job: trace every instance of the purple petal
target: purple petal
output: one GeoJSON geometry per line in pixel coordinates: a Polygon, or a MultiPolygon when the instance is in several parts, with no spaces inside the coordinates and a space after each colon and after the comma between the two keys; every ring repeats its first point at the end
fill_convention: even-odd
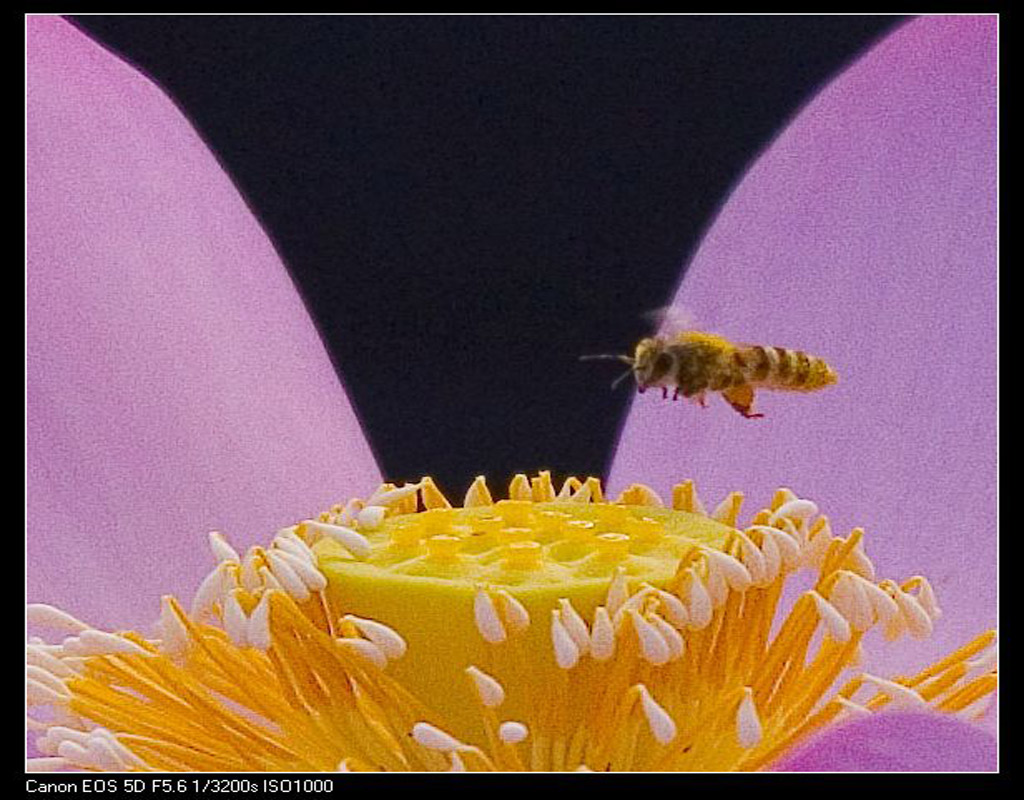
{"type": "Polygon", "coordinates": [[[28,264],[27,269],[28,600],[63,606],[94,624],[123,627],[156,619],[159,595],[169,591],[188,598],[213,561],[205,543],[208,530],[221,529],[238,548],[266,539],[275,529],[374,486],[380,473],[326,352],[277,254],[236,190],[186,119],[158,87],[58,17],[30,16],[27,25],[28,264]]]}
{"type": "Polygon", "coordinates": [[[880,714],[835,726],[814,737],[771,766],[771,771],[816,772],[964,772],[995,771],[997,767],[997,745],[994,737],[972,725],[950,718],[929,714],[893,712],[880,714]]]}
{"type": "Polygon", "coordinates": [[[709,506],[735,488],[745,491],[753,508],[763,507],[780,484],[817,502],[840,536],[856,525],[867,529],[867,551],[884,577],[905,578],[920,573],[931,579],[944,614],[931,640],[879,648],[869,643],[867,666],[881,671],[916,669],[994,624],[996,609],[995,399],[996,215],[996,18],[990,15],[916,18],[876,45],[817,95],[758,159],[731,195],[700,247],[674,302],[692,308],[704,324],[740,341],[797,348],[825,357],[839,371],[840,383],[817,395],[761,393],[756,404],[765,419],[743,420],[716,396],[708,410],[660,399],[653,391],[635,399],[609,477],[613,490],[638,479],[665,490],[674,481],[693,477],[709,506]]]}

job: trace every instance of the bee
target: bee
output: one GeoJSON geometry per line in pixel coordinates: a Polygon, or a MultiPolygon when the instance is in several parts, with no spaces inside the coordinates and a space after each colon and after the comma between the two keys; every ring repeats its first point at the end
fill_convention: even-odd
{"type": "Polygon", "coordinates": [[[817,391],[837,382],[838,375],[823,359],[798,350],[766,346],[734,343],[719,335],[689,329],[669,336],[650,336],[638,342],[632,355],[609,355],[583,356],[582,360],[597,359],[614,359],[628,364],[630,368],[613,383],[613,388],[624,378],[633,375],[640,393],[659,386],[665,399],[673,388],[673,401],[681,397],[694,399],[705,408],[707,392],[718,392],[744,418],[760,418],[764,415],[753,411],[755,389],[806,392],[817,391]]]}

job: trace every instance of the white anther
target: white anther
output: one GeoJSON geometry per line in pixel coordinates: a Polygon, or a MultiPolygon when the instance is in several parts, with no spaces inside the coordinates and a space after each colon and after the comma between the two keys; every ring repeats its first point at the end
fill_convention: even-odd
{"type": "Polygon", "coordinates": [[[86,748],[78,743],[66,740],[60,743],[57,748],[58,755],[73,765],[85,768],[94,768],[98,766],[94,764],[86,748]]]}
{"type": "Polygon", "coordinates": [[[62,645],[58,644],[50,644],[45,642],[41,637],[34,636],[27,639],[27,644],[58,657],[62,652],[62,645]]]}
{"type": "Polygon", "coordinates": [[[734,510],[737,502],[735,498],[739,496],[735,493],[730,493],[720,502],[710,514],[709,517],[714,520],[732,526],[731,520],[734,518],[734,510]]]}
{"type": "Polygon", "coordinates": [[[820,570],[829,551],[830,545],[834,537],[827,519],[823,526],[814,535],[810,536],[802,554],[802,562],[808,568],[820,570]]]}
{"type": "Polygon", "coordinates": [[[230,579],[228,575],[226,562],[222,562],[206,576],[200,584],[195,594],[191,607],[191,617],[200,618],[214,606],[217,602],[221,601],[222,597],[229,587],[230,579]]]}
{"type": "Polygon", "coordinates": [[[884,625],[883,632],[884,639],[889,642],[895,641],[908,630],[902,613],[884,625]]]}
{"type": "Polygon", "coordinates": [[[246,639],[250,645],[260,650],[265,651],[269,649],[272,642],[269,624],[269,603],[270,591],[264,591],[248,620],[246,628],[246,639]]]}
{"type": "Polygon", "coordinates": [[[272,542],[272,548],[276,551],[283,554],[287,553],[290,557],[307,565],[315,567],[318,561],[310,549],[302,543],[295,537],[288,537],[281,535],[277,535],[272,542]]]}
{"type": "Polygon", "coordinates": [[[26,662],[44,669],[58,677],[74,677],[79,673],[68,664],[40,646],[31,644],[26,646],[26,662]]]}
{"type": "Polygon", "coordinates": [[[472,679],[479,697],[483,705],[488,708],[494,708],[502,704],[505,698],[505,693],[503,688],[497,680],[474,666],[468,666],[465,671],[472,679]]]}
{"type": "Polygon", "coordinates": [[[932,621],[930,617],[916,598],[896,587],[894,599],[899,608],[901,617],[908,631],[914,638],[921,639],[929,637],[932,632],[932,621]]]}
{"type": "Polygon", "coordinates": [[[816,591],[811,590],[808,593],[814,601],[819,618],[823,621],[831,638],[838,642],[844,643],[850,640],[851,630],[849,623],[837,609],[816,591]]]}
{"type": "Polygon", "coordinates": [[[567,499],[571,502],[580,503],[590,503],[592,495],[591,482],[585,482],[567,499]]]}
{"type": "Polygon", "coordinates": [[[86,655],[84,648],[78,636],[69,636],[64,638],[61,644],[59,645],[61,653],[65,661],[67,656],[73,656],[77,657],[86,655]]]}
{"type": "Polygon", "coordinates": [[[794,570],[802,564],[801,545],[797,539],[790,535],[777,529],[770,529],[765,535],[775,544],[780,556],[782,566],[790,570],[794,570]]]}
{"type": "Polygon", "coordinates": [[[527,610],[520,601],[505,590],[499,590],[495,593],[502,599],[504,606],[504,616],[506,621],[514,632],[521,633],[530,627],[530,618],[527,610]]]}
{"type": "Polygon", "coordinates": [[[753,525],[746,530],[756,530],[762,533],[762,543],[760,549],[764,559],[764,577],[765,585],[772,583],[778,577],[782,563],[782,558],[775,535],[780,533],[777,529],[761,525],[753,525]]]}
{"type": "Polygon", "coordinates": [[[504,744],[516,744],[525,740],[529,736],[529,731],[526,725],[520,722],[512,721],[505,721],[499,727],[499,737],[504,744]]]}
{"type": "Polygon", "coordinates": [[[595,610],[594,621],[591,632],[590,653],[596,661],[606,661],[614,655],[615,649],[615,631],[606,607],[600,606],[595,610]]]}
{"type": "Polygon", "coordinates": [[[47,752],[54,753],[79,767],[107,771],[124,771],[133,767],[146,767],[145,763],[121,744],[111,732],[104,728],[97,728],[87,733],[57,726],[50,730],[46,744],[47,752]]]}
{"type": "Polygon", "coordinates": [[[966,661],[965,664],[968,670],[963,679],[965,683],[979,676],[997,669],[998,663],[998,647],[994,644],[981,652],[977,658],[966,661]]]}
{"type": "Polygon", "coordinates": [[[258,569],[258,574],[263,583],[264,589],[272,589],[287,594],[284,588],[274,575],[265,565],[261,565],[258,569]]]}
{"type": "Polygon", "coordinates": [[[304,558],[284,549],[279,548],[268,552],[275,552],[286,560],[310,592],[321,592],[327,587],[327,579],[314,564],[304,558]]]}
{"type": "Polygon", "coordinates": [[[369,530],[374,530],[380,527],[383,523],[387,510],[381,506],[368,505],[361,509],[356,516],[359,527],[369,530]]]}
{"type": "Polygon", "coordinates": [[[398,503],[410,496],[416,494],[422,486],[422,482],[416,482],[418,483],[406,484],[401,487],[391,489],[379,488],[366,502],[367,507],[378,506],[387,507],[398,503]]]}
{"type": "Polygon", "coordinates": [[[910,688],[886,679],[866,673],[862,675],[864,681],[872,684],[882,693],[890,698],[893,708],[922,708],[927,705],[923,698],[917,692],[910,688]]]}
{"type": "Polygon", "coordinates": [[[568,599],[562,598],[559,602],[562,622],[581,655],[585,655],[589,651],[590,635],[586,624],[568,599]]]}
{"type": "Polygon", "coordinates": [[[743,698],[739,705],[736,716],[737,740],[741,747],[747,749],[755,747],[762,739],[762,728],[754,702],[751,687],[745,687],[743,698]]]}
{"type": "Polygon", "coordinates": [[[305,583],[282,552],[271,550],[264,551],[270,570],[288,595],[292,597],[296,602],[302,603],[310,598],[310,592],[305,583]]]}
{"type": "Polygon", "coordinates": [[[65,759],[58,757],[34,757],[26,759],[25,772],[46,772],[59,771],[69,765],[65,759]]]}
{"type": "Polygon", "coordinates": [[[566,502],[570,500],[574,492],[572,485],[569,480],[566,480],[556,496],[556,501],[564,501],[566,502]]]}
{"type": "Polygon", "coordinates": [[[487,488],[484,476],[479,476],[474,479],[467,492],[464,499],[463,506],[465,508],[488,506],[492,505],[493,501],[487,488]]]}
{"type": "Polygon", "coordinates": [[[861,584],[859,577],[853,573],[842,570],[828,597],[829,601],[836,609],[849,623],[855,631],[864,631],[871,627],[874,620],[874,612],[868,597],[861,584]]]}
{"type": "Polygon", "coordinates": [[[640,485],[641,493],[641,497],[638,505],[656,507],[664,507],[664,503],[659,494],[650,487],[644,485],[640,485]]]}
{"type": "Polygon", "coordinates": [[[237,552],[218,531],[210,531],[208,535],[210,547],[214,555],[218,562],[230,561],[236,563],[240,562],[240,558],[237,552]]]}
{"type": "Polygon", "coordinates": [[[933,622],[938,620],[942,614],[941,608],[938,606],[932,586],[927,579],[921,576],[916,576],[910,580],[918,581],[918,591],[915,598],[928,615],[933,622]]]}
{"type": "Polygon", "coordinates": [[[651,614],[649,621],[656,628],[664,640],[669,650],[669,660],[674,661],[681,657],[685,651],[685,642],[678,630],[657,614],[651,614]]]}
{"type": "Polygon", "coordinates": [[[412,729],[412,736],[417,743],[429,749],[445,753],[467,748],[467,746],[444,731],[426,722],[417,722],[412,729]]]}
{"type": "Polygon", "coordinates": [[[764,555],[754,542],[742,531],[736,530],[735,534],[740,539],[741,560],[750,575],[753,585],[760,587],[767,586],[771,581],[767,579],[767,569],[764,555]]]}
{"type": "Polygon", "coordinates": [[[751,586],[752,582],[751,575],[743,564],[731,555],[712,548],[705,548],[705,555],[717,571],[721,573],[730,588],[738,592],[743,592],[751,586]]]}
{"type": "Polygon", "coordinates": [[[761,548],[765,559],[766,568],[765,574],[769,582],[774,582],[780,574],[782,563],[782,556],[775,536],[770,532],[763,532],[761,548]]]}
{"type": "Polygon", "coordinates": [[[262,559],[258,559],[258,549],[254,546],[249,549],[242,561],[239,578],[240,586],[250,593],[256,592],[261,586],[258,569],[261,564],[262,559]]]}
{"type": "Polygon", "coordinates": [[[466,770],[464,763],[457,751],[452,751],[448,753],[450,760],[449,772],[465,772],[466,770]]]}
{"type": "Polygon", "coordinates": [[[868,579],[858,576],[857,581],[868,600],[879,622],[886,624],[900,615],[899,607],[893,598],[885,591],[868,579]]]}
{"type": "Polygon", "coordinates": [[[614,615],[629,597],[627,582],[624,567],[618,567],[609,586],[606,598],[606,604],[609,614],[614,615]]]}
{"type": "Polygon", "coordinates": [[[719,608],[727,601],[729,590],[724,574],[712,560],[708,557],[707,562],[705,582],[705,587],[710,598],[713,608],[719,608]]]}
{"type": "Polygon", "coordinates": [[[54,690],[50,686],[28,677],[26,684],[26,698],[29,705],[44,705],[61,704],[66,702],[67,698],[65,694],[54,690]]]}
{"type": "Polygon", "coordinates": [[[370,662],[380,669],[384,669],[387,665],[387,657],[381,649],[375,644],[367,639],[355,638],[337,638],[335,641],[338,646],[349,651],[362,658],[370,662]]]}
{"type": "Polygon", "coordinates": [[[356,558],[361,559],[366,558],[370,553],[372,548],[368,539],[354,530],[343,525],[334,525],[312,521],[305,521],[306,525],[315,532],[329,537],[340,544],[356,558]]]}
{"type": "Polygon", "coordinates": [[[655,701],[644,684],[639,684],[638,688],[640,695],[642,709],[652,733],[657,741],[663,745],[667,745],[675,738],[677,729],[673,719],[663,707],[655,701]]]}
{"type": "Polygon", "coordinates": [[[687,569],[690,575],[690,579],[688,588],[687,605],[690,620],[688,624],[691,629],[700,630],[710,624],[713,616],[713,608],[711,598],[709,594],[697,572],[695,566],[687,569]]]}
{"type": "Polygon", "coordinates": [[[50,605],[44,604],[28,604],[26,612],[27,623],[49,627],[63,632],[74,633],[87,629],[91,627],[67,613],[50,605]]]}
{"type": "Polygon", "coordinates": [[[559,611],[552,609],[551,636],[556,662],[561,669],[568,670],[574,667],[578,662],[580,655],[579,649],[561,621],[559,611]]]}
{"type": "Polygon", "coordinates": [[[161,640],[160,651],[170,656],[177,656],[186,652],[189,645],[189,635],[188,631],[174,610],[170,602],[170,596],[164,596],[161,600],[161,608],[159,622],[159,626],[161,633],[161,640]]]}
{"type": "Polygon", "coordinates": [[[36,748],[45,755],[55,755],[60,742],[67,740],[76,742],[84,747],[88,737],[87,732],[58,725],[49,727],[45,734],[36,739],[36,748]]]}
{"type": "Polygon", "coordinates": [[[845,568],[869,581],[873,581],[875,577],[875,572],[874,565],[867,556],[863,549],[863,539],[861,539],[847,557],[844,566],[845,568]]]}
{"type": "Polygon", "coordinates": [[[335,771],[338,772],[350,772],[352,771],[349,766],[349,758],[345,757],[339,762],[335,771]]]}
{"type": "Polygon", "coordinates": [[[818,514],[818,508],[816,504],[811,501],[799,499],[795,499],[784,503],[775,511],[770,520],[770,525],[782,518],[797,520],[801,523],[818,514]]]}
{"type": "Polygon", "coordinates": [[[340,514],[337,515],[336,520],[337,524],[344,526],[350,525],[354,523],[359,512],[362,508],[364,503],[356,497],[347,502],[340,514]]]}
{"type": "Polygon", "coordinates": [[[661,603],[661,607],[669,622],[677,628],[681,630],[685,628],[689,622],[689,614],[684,604],[675,594],[662,590],[657,590],[657,595],[661,603]]]}
{"type": "Polygon", "coordinates": [[[669,646],[656,627],[647,621],[635,610],[629,610],[629,614],[640,643],[641,653],[644,659],[655,666],[659,666],[668,662],[671,654],[669,646]]]}
{"type": "Polygon", "coordinates": [[[847,716],[860,718],[873,716],[872,712],[867,708],[852,701],[844,697],[840,696],[835,699],[843,708],[847,716]]]}
{"type": "Polygon", "coordinates": [[[296,532],[296,526],[292,526],[278,531],[274,538],[273,543],[281,549],[285,549],[301,557],[303,557],[311,563],[317,563],[317,559],[311,548],[296,532]]]}
{"type": "Polygon", "coordinates": [[[474,599],[474,617],[477,628],[484,640],[493,645],[505,641],[507,635],[504,627],[499,617],[493,601],[487,592],[482,588],[477,590],[474,599]]]}
{"type": "Polygon", "coordinates": [[[234,643],[239,647],[244,647],[249,644],[247,636],[248,628],[248,619],[233,591],[225,596],[222,606],[222,619],[225,631],[234,643]]]}
{"type": "Polygon", "coordinates": [[[69,699],[71,695],[70,691],[62,680],[47,670],[39,666],[30,664],[26,668],[26,677],[35,681],[45,686],[62,697],[69,699]]]}
{"type": "Polygon", "coordinates": [[[366,619],[350,615],[345,615],[344,619],[352,623],[362,635],[379,647],[389,660],[395,660],[401,658],[406,653],[407,645],[403,637],[390,627],[374,620],[366,619]]]}
{"type": "Polygon", "coordinates": [[[145,762],[122,744],[110,730],[98,726],[89,733],[94,738],[103,740],[108,744],[115,757],[118,759],[122,766],[120,768],[122,771],[134,766],[137,767],[146,767],[145,762]]]}
{"type": "Polygon", "coordinates": [[[99,655],[118,654],[151,655],[151,653],[134,642],[119,635],[92,629],[80,631],[78,638],[80,642],[80,652],[74,655],[99,655]]]}
{"type": "Polygon", "coordinates": [[[644,582],[640,588],[627,598],[626,601],[620,604],[618,609],[612,617],[613,626],[617,631],[622,623],[622,621],[629,612],[635,610],[640,610],[648,597],[657,594],[658,589],[650,584],[644,582]]]}
{"type": "Polygon", "coordinates": [[[94,736],[89,739],[86,749],[93,763],[105,771],[122,771],[126,766],[120,756],[114,749],[110,742],[103,738],[94,736]]]}

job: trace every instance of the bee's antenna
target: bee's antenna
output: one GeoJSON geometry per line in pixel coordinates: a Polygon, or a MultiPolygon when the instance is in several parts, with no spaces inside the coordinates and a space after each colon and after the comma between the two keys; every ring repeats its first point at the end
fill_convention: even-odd
{"type": "Polygon", "coordinates": [[[633,370],[630,368],[613,381],[611,385],[611,389],[614,390],[617,386],[621,382],[632,374],[633,370]]]}
{"type": "Polygon", "coordinates": [[[617,378],[611,385],[613,391],[620,382],[633,373],[633,368],[635,364],[635,359],[627,355],[619,354],[597,354],[595,355],[586,355],[580,356],[580,361],[595,360],[616,360],[628,364],[630,368],[617,378]]]}
{"type": "Polygon", "coordinates": [[[634,363],[634,359],[630,356],[619,354],[599,354],[595,355],[586,355],[580,356],[580,361],[593,360],[617,360],[630,365],[631,367],[634,363]]]}

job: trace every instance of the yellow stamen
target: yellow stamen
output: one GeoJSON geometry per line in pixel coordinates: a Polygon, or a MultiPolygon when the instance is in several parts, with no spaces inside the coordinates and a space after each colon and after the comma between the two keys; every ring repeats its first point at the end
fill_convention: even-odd
{"type": "MultiPolygon", "coordinates": [[[[708,515],[689,481],[673,488],[670,509],[651,488],[636,483],[608,503],[597,478],[568,478],[557,493],[548,473],[514,476],[507,499],[495,503],[483,478],[474,481],[461,508],[454,507],[430,478],[400,487],[385,483],[369,498],[336,505],[317,519],[279,532],[270,548],[254,547],[235,565],[226,539],[210,537],[215,553],[229,560],[193,618],[172,598],[165,598],[162,645],[131,632],[108,637],[81,626],[67,645],[33,653],[29,675],[39,686],[35,701],[57,705],[55,719],[84,719],[109,731],[128,769],[241,771],[260,770],[725,770],[762,768],[849,709],[869,714],[897,700],[926,704],[941,713],[972,712],[997,686],[991,653],[969,662],[995,641],[991,631],[908,679],[855,676],[830,697],[834,682],[855,663],[865,630],[896,613],[910,614],[911,632],[927,632],[940,613],[925,578],[874,583],[874,566],[864,553],[862,529],[840,540],[812,504],[782,488],[742,534],[736,529],[743,495],[734,491],[708,515]],[[789,574],[809,562],[817,572],[813,588],[785,610],[779,604],[789,574]],[[853,697],[863,689],[875,694],[854,706],[853,697]]],[[[69,729],[30,717],[47,756],[54,753],[69,729]]],[[[67,745],[75,766],[97,770],[85,748],[67,745]]]]}

